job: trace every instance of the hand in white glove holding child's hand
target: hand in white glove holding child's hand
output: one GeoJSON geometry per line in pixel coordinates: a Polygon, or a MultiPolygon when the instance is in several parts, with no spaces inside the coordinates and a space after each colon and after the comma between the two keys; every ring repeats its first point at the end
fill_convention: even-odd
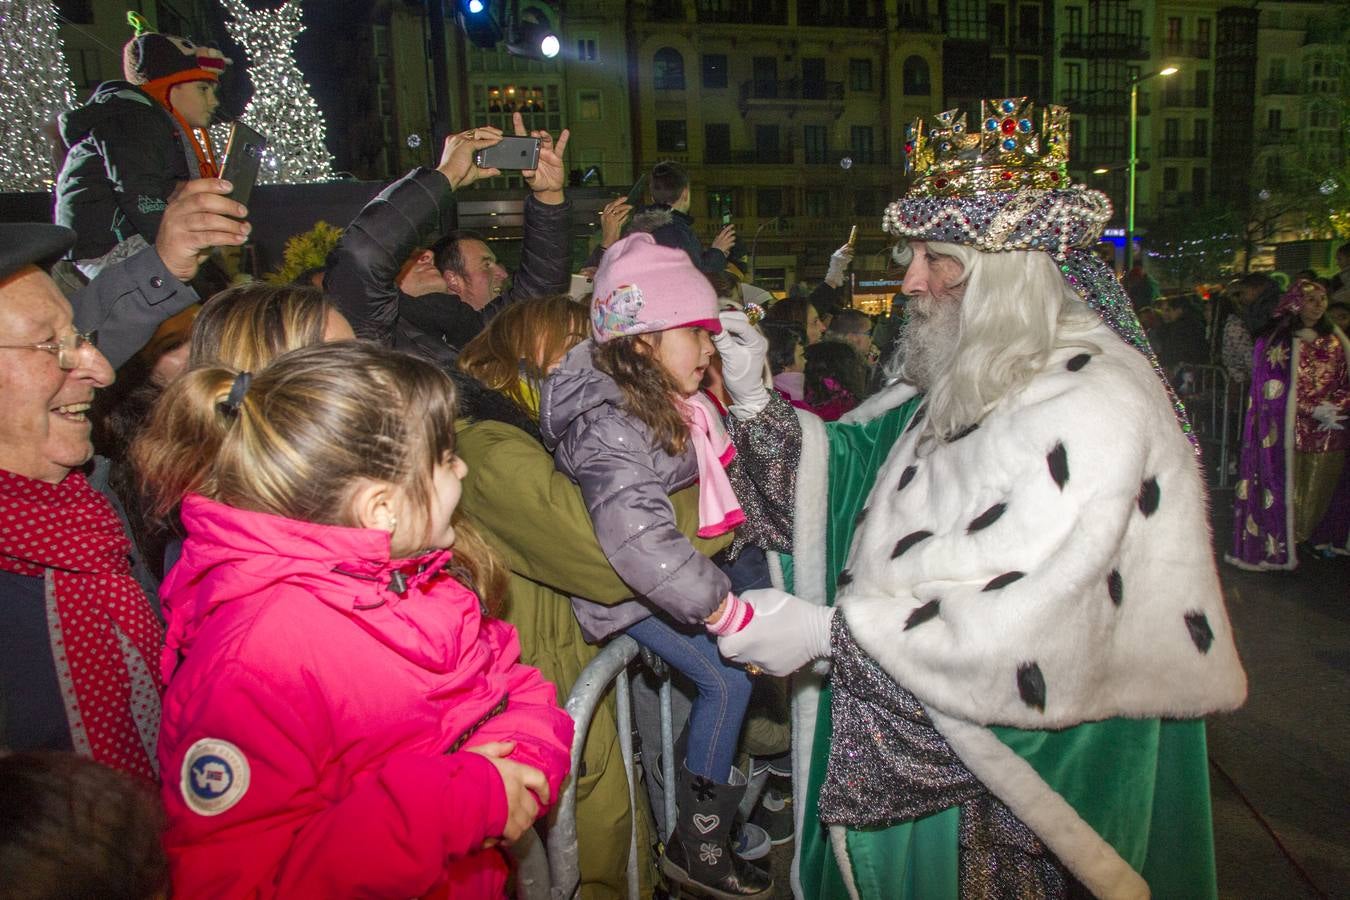
{"type": "Polygon", "coordinates": [[[764,376],[767,341],[742,312],[728,311],[719,315],[723,330],[712,338],[722,362],[722,378],[732,402],[731,412],[741,418],[752,418],[767,405],[769,398],[764,376]]]}
{"type": "Polygon", "coordinates": [[[718,639],[719,650],[726,659],[742,665],[752,665],[771,675],[787,675],[816,659],[830,656],[829,635],[835,608],[819,606],[775,588],[745,591],[739,598],[754,607],[754,613],[748,624],[741,630],[718,639]]]}

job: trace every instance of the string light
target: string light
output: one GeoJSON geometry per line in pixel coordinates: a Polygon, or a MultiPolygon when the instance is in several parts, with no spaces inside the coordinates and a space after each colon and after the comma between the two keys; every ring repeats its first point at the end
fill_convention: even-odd
{"type": "MultiPolygon", "coordinates": [[[[294,58],[294,43],[304,28],[301,19],[301,0],[288,0],[277,10],[253,10],[241,0],[220,0],[231,17],[225,24],[232,37],[245,48],[254,94],[240,119],[269,138],[258,180],[263,183],[302,183],[332,179],[332,157],[325,145],[326,128],[324,119],[294,58]]],[[[212,136],[222,148],[228,135],[228,125],[218,127],[212,136]]]]}
{"type": "Polygon", "coordinates": [[[75,106],[75,93],[66,62],[54,3],[19,0],[0,0],[0,178],[0,191],[37,191],[50,189],[55,177],[52,146],[47,131],[57,117],[75,106]]]}

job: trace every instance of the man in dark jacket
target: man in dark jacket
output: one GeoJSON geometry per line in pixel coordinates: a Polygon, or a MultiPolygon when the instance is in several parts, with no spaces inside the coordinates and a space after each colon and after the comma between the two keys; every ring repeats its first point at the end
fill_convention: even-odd
{"type": "Polygon", "coordinates": [[[68,302],[44,269],[72,246],[76,236],[69,228],[45,224],[0,224],[0,390],[7,400],[0,414],[0,590],[7,623],[0,630],[0,750],[68,750],[152,779],[160,699],[155,686],[162,643],[156,600],[156,583],[127,539],[125,518],[107,484],[107,461],[93,460],[88,411],[95,392],[113,381],[113,369],[142,347],[159,323],[198,298],[186,284],[195,274],[201,253],[213,246],[242,244],[248,233],[245,208],[227,198],[224,181],[191,181],[166,208],[155,246],[105,270],[68,302]]]}
{"type": "MultiPolygon", "coordinates": [[[[569,222],[571,207],[562,190],[566,173],[561,159],[569,134],[565,129],[555,145],[547,131],[531,133],[542,140],[538,169],[521,173],[532,190],[524,205],[524,237],[520,268],[506,288],[507,275],[488,244],[472,232],[447,231],[454,204],[454,191],[499,172],[473,165],[474,152],[499,142],[502,132],[488,125],[448,137],[437,169],[417,169],[385,189],[363,209],[351,223],[328,258],[325,289],[360,337],[413,352],[449,366],[461,350],[503,307],[523,298],[565,292],[569,282],[569,222]]],[[[516,134],[526,133],[519,115],[515,117],[516,134]]]]}
{"type": "Polygon", "coordinates": [[[685,250],[697,266],[706,273],[720,273],[726,269],[729,253],[735,242],[735,226],[727,224],[706,250],[693,230],[693,219],[689,214],[690,202],[690,187],[688,174],[674,162],[662,161],[655,166],[650,177],[650,187],[653,203],[634,214],[630,230],[651,233],[658,244],[685,250]]]}
{"type": "Polygon", "coordinates": [[[88,278],[154,243],[162,215],[173,191],[184,181],[219,174],[207,129],[217,105],[216,83],[228,60],[212,48],[198,47],[181,38],[149,32],[132,39],[124,50],[124,81],[110,81],[98,86],[86,104],[60,116],[60,133],[68,151],[57,182],[54,222],[75,229],[76,242],[67,255],[88,278]]]}

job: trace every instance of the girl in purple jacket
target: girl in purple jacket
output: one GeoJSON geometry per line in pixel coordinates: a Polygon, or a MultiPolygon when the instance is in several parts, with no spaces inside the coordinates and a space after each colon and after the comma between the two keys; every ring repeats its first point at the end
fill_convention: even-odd
{"type": "Polygon", "coordinates": [[[567,773],[572,723],[537,670],[520,664],[516,630],[488,613],[504,588],[505,574],[455,514],[466,466],[454,454],[455,395],[450,377],[428,362],[365,344],[341,342],[294,350],[253,376],[218,366],[193,370],[169,387],[132,454],[158,513],[181,503],[183,554],[160,589],[168,629],[161,667],[167,684],[158,749],[174,894],[186,897],[503,897],[510,867],[501,850],[545,812],[567,773]]]}
{"type": "Polygon", "coordinates": [[[609,606],[574,598],[573,607],[588,639],[598,640],[623,631],[687,676],[696,687],[677,778],[678,818],[661,867],[675,881],[702,886],[715,897],[760,898],[771,894],[772,878],[734,854],[729,839],[747,778],[732,766],[752,687],[746,672],[720,658],[714,637],[742,629],[754,611],[733,593],[729,577],[677,530],[668,494],[697,481],[700,488],[700,538],[721,535],[746,521],[724,470],[735,454],[715,405],[698,390],[714,353],[709,334],[721,331],[716,291],[683,250],[659,246],[648,233],[635,233],[609,247],[595,276],[591,313],[592,339],[575,346],[545,383],[540,404],[540,434],[554,451],[556,466],[580,485],[599,542],[617,573],[634,591],[636,599],[609,606]]]}

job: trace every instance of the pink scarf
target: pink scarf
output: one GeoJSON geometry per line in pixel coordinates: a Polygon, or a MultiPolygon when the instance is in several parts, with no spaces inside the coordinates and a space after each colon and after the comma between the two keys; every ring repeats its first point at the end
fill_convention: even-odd
{"type": "Polygon", "coordinates": [[[688,398],[677,398],[685,421],[689,424],[690,436],[697,459],[700,488],[699,512],[700,526],[697,533],[699,537],[707,538],[726,533],[744,522],[745,518],[724,468],[735,458],[736,452],[727,435],[720,416],[709,399],[699,392],[688,398]]]}

